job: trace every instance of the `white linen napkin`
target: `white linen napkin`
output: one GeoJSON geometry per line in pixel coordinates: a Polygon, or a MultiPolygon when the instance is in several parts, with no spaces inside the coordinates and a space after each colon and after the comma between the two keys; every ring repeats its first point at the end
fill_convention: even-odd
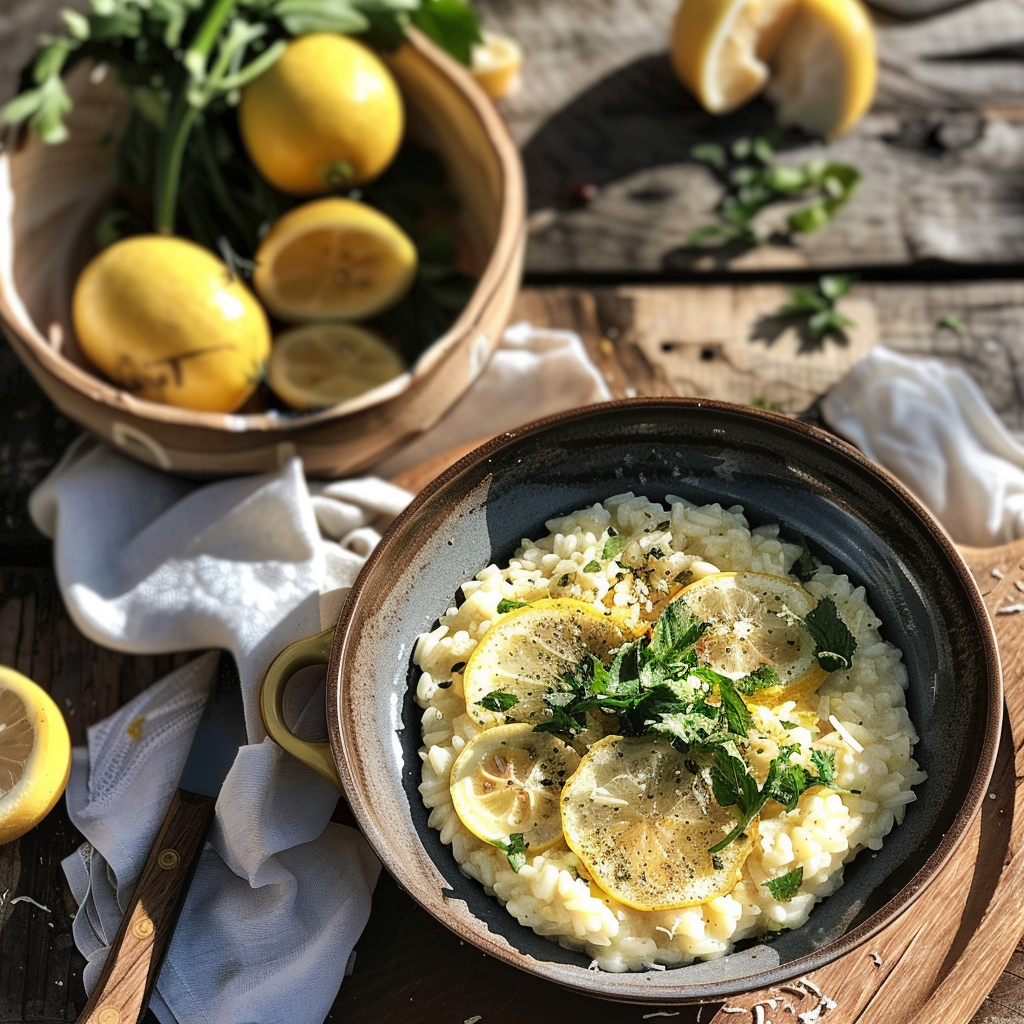
{"type": "Polygon", "coordinates": [[[956,542],[977,546],[998,545],[1024,536],[1024,448],[1003,425],[974,381],[961,369],[930,359],[912,358],[879,346],[852,368],[821,402],[821,414],[830,427],[899,479],[928,507],[956,542]]]}
{"type": "MultiPolygon", "coordinates": [[[[364,922],[380,865],[359,833],[329,820],[338,796],[328,783],[266,739],[258,711],[258,687],[268,663],[288,643],[336,621],[342,598],[384,529],[411,497],[377,475],[332,482],[307,481],[296,458],[276,472],[200,485],[172,478],[88,441],[76,444],[33,494],[29,506],[35,524],[54,540],[55,573],[70,615],[83,634],[99,644],[135,654],[225,648],[234,655],[241,676],[249,745],[241,748],[218,799],[216,816],[150,1005],[164,1024],[237,1021],[321,1024],[329,1010],[364,922]]],[[[79,908],[74,925],[75,942],[88,959],[84,985],[91,991],[175,787],[219,657],[210,651],[168,676],[88,731],[88,749],[76,749],[67,796],[69,815],[88,841],[63,864],[79,908]]],[[[532,419],[610,397],[577,336],[520,324],[508,329],[497,352],[471,389],[438,425],[378,469],[386,476],[487,432],[506,430],[532,419]]],[[[325,731],[322,675],[305,673],[289,687],[286,713],[301,733],[315,739],[325,731]]]]}

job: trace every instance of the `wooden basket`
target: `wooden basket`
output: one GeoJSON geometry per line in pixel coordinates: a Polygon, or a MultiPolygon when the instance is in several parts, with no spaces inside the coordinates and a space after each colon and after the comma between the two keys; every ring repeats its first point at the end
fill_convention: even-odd
{"type": "Polygon", "coordinates": [[[309,475],[341,475],[363,469],[439,420],[476,378],[499,341],[518,288],[525,244],[523,175],[518,152],[501,117],[467,72],[421,35],[411,34],[410,42],[385,58],[403,91],[410,134],[425,140],[439,153],[461,205],[462,224],[472,248],[480,254],[481,273],[468,304],[449,331],[424,352],[409,373],[358,398],[330,408],[301,415],[208,413],[181,409],[138,399],[97,375],[82,356],[70,324],[70,300],[76,276],[94,250],[92,227],[114,188],[111,136],[125,110],[112,82],[93,69],[77,67],[67,83],[76,101],[69,123],[71,138],[60,146],[46,146],[24,132],[0,154],[0,319],[15,351],[54,404],[69,417],[130,456],[169,471],[202,476],[267,471],[298,453],[309,475]]]}

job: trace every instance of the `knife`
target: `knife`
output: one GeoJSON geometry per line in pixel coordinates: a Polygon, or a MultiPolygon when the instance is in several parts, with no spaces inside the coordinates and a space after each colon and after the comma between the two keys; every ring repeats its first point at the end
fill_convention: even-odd
{"type": "Polygon", "coordinates": [[[216,798],[239,747],[247,742],[239,676],[232,655],[222,651],[216,676],[192,742],[179,784],[128,905],[97,984],[79,1019],[80,1024],[134,1024],[144,1016],[214,814],[216,798]]]}

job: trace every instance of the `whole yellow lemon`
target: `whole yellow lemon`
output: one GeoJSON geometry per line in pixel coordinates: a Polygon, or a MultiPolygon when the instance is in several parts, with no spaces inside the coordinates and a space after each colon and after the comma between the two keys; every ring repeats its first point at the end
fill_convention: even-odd
{"type": "Polygon", "coordinates": [[[287,192],[302,195],[323,193],[334,187],[361,184],[379,175],[395,156],[404,130],[404,110],[400,92],[390,71],[366,46],[346,36],[330,33],[313,33],[293,40],[275,64],[243,89],[239,107],[239,125],[247,152],[260,173],[275,186],[287,192]]]}
{"type": "Polygon", "coordinates": [[[240,281],[231,277],[224,263],[199,245],[176,237],[145,235],[121,240],[98,254],[80,274],[73,296],[72,319],[83,354],[104,374],[127,391],[147,400],[197,410],[229,413],[246,402],[262,378],[270,347],[271,334],[267,316],[250,290],[240,281]]]}

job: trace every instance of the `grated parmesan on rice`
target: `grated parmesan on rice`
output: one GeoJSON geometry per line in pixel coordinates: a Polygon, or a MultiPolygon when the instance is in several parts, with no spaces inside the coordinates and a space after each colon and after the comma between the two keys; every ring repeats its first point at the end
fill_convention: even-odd
{"type": "Polygon", "coordinates": [[[804,924],[815,903],[841,886],[844,866],[863,847],[876,851],[915,798],[912,788],[926,778],[911,755],[918,738],[905,706],[906,670],[899,650],[879,636],[879,623],[862,590],[823,564],[805,586],[818,600],[830,595],[858,644],[849,670],[833,673],[805,707],[789,701],[774,707],[751,707],[758,731],[809,747],[810,742],[836,750],[836,785],[847,793],[818,788],[807,791],[791,813],[770,802],[760,816],[756,844],[733,891],[700,905],[663,911],[641,911],[593,894],[575,855],[562,843],[530,857],[517,874],[502,851],[478,839],[463,826],[450,801],[449,776],[455,757],[480,728],[466,713],[460,669],[495,618],[500,600],[528,602],[547,597],[572,597],[638,620],[650,615],[653,593],[609,559],[601,558],[610,529],[629,540],[617,562],[655,566],[649,586],[663,590],[682,573],[691,580],[720,571],[753,571],[786,576],[802,549],[780,538],[778,526],[749,527],[740,507],[699,506],[670,495],[662,505],[627,493],[546,523],[549,534],[536,540],[524,539],[507,567],[488,566],[462,586],[463,603],[446,609],[435,629],[418,637],[413,658],[420,671],[415,697],[423,709],[420,792],[443,843],[449,844],[462,871],[498,898],[521,924],[567,947],[586,952],[598,968],[614,972],[657,969],[723,956],[739,941],[804,924]],[[802,867],[801,891],[787,902],[775,900],[761,882],[802,867]]]}

